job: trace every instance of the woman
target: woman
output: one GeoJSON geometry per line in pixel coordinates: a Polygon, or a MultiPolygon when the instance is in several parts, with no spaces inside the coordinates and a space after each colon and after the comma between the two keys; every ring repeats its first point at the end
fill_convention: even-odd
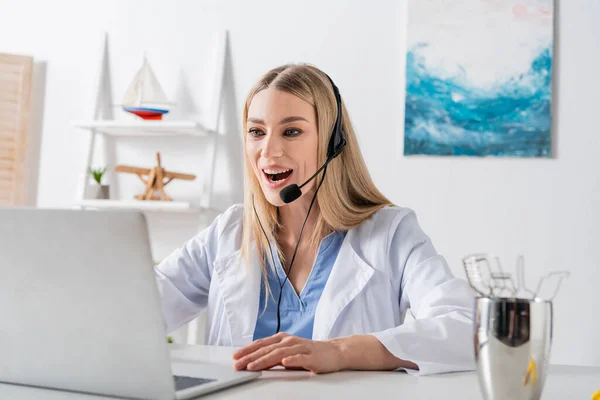
{"type": "Polygon", "coordinates": [[[332,81],[322,71],[308,65],[286,65],[267,72],[251,90],[244,108],[245,204],[231,207],[202,232],[162,262],[156,269],[166,323],[170,332],[195,318],[203,308],[207,308],[206,344],[242,347],[233,354],[235,369],[260,370],[279,365],[289,368],[302,368],[318,373],[345,369],[378,370],[404,369],[413,375],[472,369],[472,293],[465,281],[455,278],[419,226],[414,211],[392,205],[375,187],[367,171],[347,112],[332,81]],[[404,323],[404,316],[409,308],[416,319],[404,323]]]}

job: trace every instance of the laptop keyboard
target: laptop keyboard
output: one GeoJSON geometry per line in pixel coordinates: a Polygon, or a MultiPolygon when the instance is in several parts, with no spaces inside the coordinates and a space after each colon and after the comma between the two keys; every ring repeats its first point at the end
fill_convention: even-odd
{"type": "Polygon", "coordinates": [[[208,379],[198,378],[183,376],[179,376],[173,375],[176,391],[182,390],[215,381],[214,379],[208,379]]]}

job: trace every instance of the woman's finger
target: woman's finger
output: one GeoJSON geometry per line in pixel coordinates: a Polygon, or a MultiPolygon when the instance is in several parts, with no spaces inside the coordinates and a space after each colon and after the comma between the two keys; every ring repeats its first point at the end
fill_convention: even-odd
{"type": "Polygon", "coordinates": [[[279,348],[286,347],[290,347],[294,345],[298,344],[297,338],[291,336],[287,336],[279,342],[264,346],[265,347],[260,348],[252,353],[246,355],[234,362],[234,368],[237,370],[241,370],[246,369],[248,364],[254,361],[279,348]]]}
{"type": "Polygon", "coordinates": [[[279,342],[289,335],[281,332],[276,334],[269,337],[257,340],[246,346],[234,352],[233,357],[236,360],[241,358],[246,355],[250,354],[263,347],[274,344],[279,342]]]}
{"type": "Polygon", "coordinates": [[[282,347],[274,349],[267,354],[259,358],[255,361],[251,362],[247,365],[247,370],[260,370],[272,368],[274,366],[282,364],[282,359],[293,355],[304,354],[308,352],[305,346],[300,344],[289,347],[282,347]]]}
{"type": "Polygon", "coordinates": [[[275,349],[286,346],[284,342],[279,342],[260,348],[252,353],[246,355],[234,362],[234,368],[237,370],[241,370],[246,369],[247,365],[252,362],[275,350],[275,349]]]}
{"type": "Polygon", "coordinates": [[[286,368],[293,369],[310,369],[306,367],[308,367],[309,361],[311,357],[307,354],[297,354],[285,357],[281,360],[281,364],[286,368]]]}

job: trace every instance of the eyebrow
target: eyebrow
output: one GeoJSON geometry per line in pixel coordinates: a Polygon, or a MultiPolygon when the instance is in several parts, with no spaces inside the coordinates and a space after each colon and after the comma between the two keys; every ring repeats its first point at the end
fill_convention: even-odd
{"type": "MultiPolygon", "coordinates": [[[[284,118],[280,122],[279,120],[279,125],[287,124],[288,123],[298,121],[302,121],[309,122],[309,121],[302,117],[298,116],[292,116],[284,118]]],[[[264,120],[257,118],[252,118],[252,117],[247,119],[247,122],[265,125],[265,124],[264,120]]]]}

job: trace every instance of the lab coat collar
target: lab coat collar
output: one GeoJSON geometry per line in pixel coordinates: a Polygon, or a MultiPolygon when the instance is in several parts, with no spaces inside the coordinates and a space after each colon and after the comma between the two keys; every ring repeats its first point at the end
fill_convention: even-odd
{"type": "Polygon", "coordinates": [[[329,339],[331,331],[340,314],[349,303],[360,293],[374,273],[373,267],[367,263],[357,250],[358,231],[355,229],[348,232],[343,242],[327,282],[323,291],[316,310],[313,329],[313,340],[324,340],[329,339]]]}
{"type": "Polygon", "coordinates": [[[240,250],[215,261],[213,265],[218,277],[231,336],[231,346],[242,347],[252,342],[258,313],[261,273],[260,261],[254,247],[250,257],[250,266],[243,262],[240,250]]]}

